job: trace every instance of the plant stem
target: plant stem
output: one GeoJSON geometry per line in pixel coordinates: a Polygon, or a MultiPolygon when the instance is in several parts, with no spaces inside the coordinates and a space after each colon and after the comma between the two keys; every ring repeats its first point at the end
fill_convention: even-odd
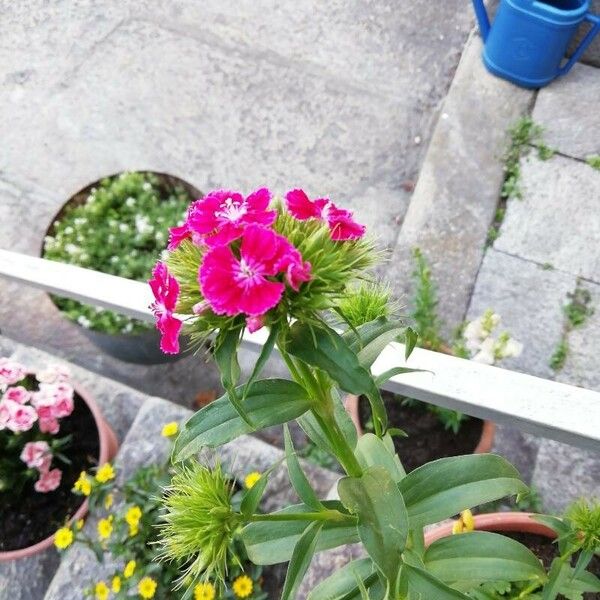
{"type": "Polygon", "coordinates": [[[341,522],[346,521],[350,524],[356,524],[356,518],[350,515],[344,514],[336,510],[326,510],[317,512],[294,513],[254,514],[243,518],[249,522],[288,521],[330,521],[341,522]]]}

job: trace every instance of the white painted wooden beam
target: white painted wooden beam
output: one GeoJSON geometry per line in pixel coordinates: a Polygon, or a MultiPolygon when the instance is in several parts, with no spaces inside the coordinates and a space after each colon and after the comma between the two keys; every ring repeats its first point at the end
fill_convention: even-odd
{"type": "MultiPolygon", "coordinates": [[[[509,423],[529,432],[600,452],[600,393],[458,358],[417,348],[407,363],[404,359],[404,348],[402,344],[392,343],[384,351],[372,367],[376,375],[396,366],[404,366],[427,371],[396,376],[383,386],[387,390],[499,423],[509,423]]],[[[0,276],[51,292],[110,309],[146,321],[152,321],[153,317],[148,307],[153,298],[147,284],[0,249],[0,276]]],[[[254,334],[244,334],[244,346],[258,352],[266,340],[266,332],[260,331],[254,334]]]]}

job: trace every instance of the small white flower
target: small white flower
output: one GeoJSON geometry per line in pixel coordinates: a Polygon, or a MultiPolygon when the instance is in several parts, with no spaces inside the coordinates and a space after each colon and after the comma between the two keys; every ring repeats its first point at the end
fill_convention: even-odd
{"type": "Polygon", "coordinates": [[[119,262],[120,258],[118,256],[114,255],[110,257],[110,260],[111,264],[115,264],[119,262]]]}
{"type": "Polygon", "coordinates": [[[80,226],[86,223],[87,223],[87,219],[83,217],[79,217],[74,219],[74,223],[76,226],[80,226]]]}
{"type": "Polygon", "coordinates": [[[67,235],[71,235],[74,231],[73,227],[69,226],[67,226],[64,230],[64,234],[67,235]]]}
{"type": "Polygon", "coordinates": [[[486,338],[481,344],[479,352],[472,358],[473,361],[478,362],[484,364],[493,365],[495,361],[495,356],[494,352],[495,346],[495,341],[491,338],[486,338]]]}
{"type": "Polygon", "coordinates": [[[501,341],[496,349],[496,356],[500,359],[515,357],[520,356],[523,350],[523,344],[512,338],[510,338],[501,341]]]}
{"type": "Polygon", "coordinates": [[[144,182],[144,183],[142,186],[142,187],[144,191],[148,191],[152,190],[152,185],[148,182],[144,182]]]}
{"type": "Polygon", "coordinates": [[[126,199],[125,204],[126,206],[131,207],[135,206],[136,202],[135,198],[134,198],[130,196],[126,199]]]}
{"type": "Polygon", "coordinates": [[[77,254],[81,252],[81,249],[77,246],[74,244],[70,243],[65,245],[65,251],[69,254],[73,254],[71,255],[77,254]]]}
{"type": "Polygon", "coordinates": [[[141,235],[148,233],[153,233],[154,229],[147,216],[143,215],[135,215],[135,225],[137,232],[141,235]]]}
{"type": "Polygon", "coordinates": [[[83,327],[87,329],[91,327],[91,321],[84,316],[85,315],[80,315],[77,319],[77,323],[83,327]]]}
{"type": "Polygon", "coordinates": [[[118,227],[120,232],[124,233],[129,231],[129,226],[125,223],[120,223],[118,227]]]}

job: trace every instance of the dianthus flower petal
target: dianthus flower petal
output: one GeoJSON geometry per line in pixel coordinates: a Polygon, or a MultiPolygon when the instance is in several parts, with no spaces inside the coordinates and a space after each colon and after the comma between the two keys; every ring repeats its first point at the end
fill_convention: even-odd
{"type": "Polygon", "coordinates": [[[311,201],[303,190],[299,189],[289,191],[286,195],[286,205],[289,212],[298,220],[306,220],[310,218],[320,218],[320,211],[316,203],[311,201]]]}

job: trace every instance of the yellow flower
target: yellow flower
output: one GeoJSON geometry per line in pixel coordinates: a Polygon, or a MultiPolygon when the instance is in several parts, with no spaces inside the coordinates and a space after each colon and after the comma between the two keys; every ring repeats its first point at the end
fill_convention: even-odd
{"type": "Polygon", "coordinates": [[[216,593],[215,587],[211,582],[206,582],[197,584],[194,588],[194,600],[214,600],[216,593]]]}
{"type": "Polygon", "coordinates": [[[139,532],[139,525],[137,524],[133,525],[129,525],[129,536],[132,537],[136,536],[139,532]]]}
{"type": "Polygon", "coordinates": [[[258,472],[254,471],[254,472],[249,473],[245,478],[244,482],[247,489],[251,489],[260,479],[262,475],[258,472]]]}
{"type": "Polygon", "coordinates": [[[452,534],[458,534],[475,530],[475,524],[472,512],[468,509],[461,512],[459,518],[454,522],[452,530],[452,534]]]}
{"type": "Polygon", "coordinates": [[[121,589],[121,578],[117,575],[112,578],[111,588],[114,593],[119,593],[121,589]]]}
{"type": "Polygon", "coordinates": [[[107,585],[104,581],[99,581],[101,582],[96,583],[94,590],[95,598],[98,600],[107,600],[110,594],[110,590],[107,585]]]}
{"type": "Polygon", "coordinates": [[[98,535],[101,540],[105,540],[109,538],[113,530],[113,526],[112,522],[113,520],[112,516],[108,517],[109,518],[102,519],[98,522],[97,529],[98,535]]]}
{"type": "Polygon", "coordinates": [[[125,519],[128,525],[133,526],[138,524],[142,516],[142,512],[139,506],[134,505],[126,511],[125,519]]]}
{"type": "Polygon", "coordinates": [[[81,530],[83,527],[85,522],[84,519],[80,519],[76,521],[76,528],[77,530],[81,530]]]}
{"type": "Polygon", "coordinates": [[[234,580],[232,587],[235,595],[239,598],[245,598],[251,595],[253,591],[253,582],[251,578],[246,575],[241,575],[234,580]]]}
{"type": "Polygon", "coordinates": [[[134,574],[136,567],[136,561],[134,560],[130,560],[126,565],[123,572],[125,578],[129,578],[134,574]]]}
{"type": "Polygon", "coordinates": [[[95,476],[96,480],[100,483],[105,483],[115,478],[115,472],[113,467],[110,463],[106,463],[98,468],[95,476]]]}
{"type": "Polygon", "coordinates": [[[171,437],[177,434],[178,432],[178,423],[176,422],[169,422],[163,426],[161,434],[164,437],[171,437]]]}
{"type": "Polygon", "coordinates": [[[81,472],[79,477],[75,483],[73,489],[78,492],[85,496],[89,496],[91,492],[91,482],[86,473],[85,472],[81,472]]]}
{"type": "Polygon", "coordinates": [[[73,533],[70,528],[64,527],[57,530],[55,534],[54,543],[57,548],[62,550],[68,548],[72,543],[74,538],[73,533]]]}
{"type": "Polygon", "coordinates": [[[105,498],[104,503],[104,508],[107,510],[111,508],[113,504],[114,500],[113,494],[109,493],[105,498]]]}
{"type": "Polygon", "coordinates": [[[141,597],[145,599],[149,599],[153,598],[156,590],[157,584],[151,577],[145,576],[139,581],[138,586],[138,591],[141,597]]]}

